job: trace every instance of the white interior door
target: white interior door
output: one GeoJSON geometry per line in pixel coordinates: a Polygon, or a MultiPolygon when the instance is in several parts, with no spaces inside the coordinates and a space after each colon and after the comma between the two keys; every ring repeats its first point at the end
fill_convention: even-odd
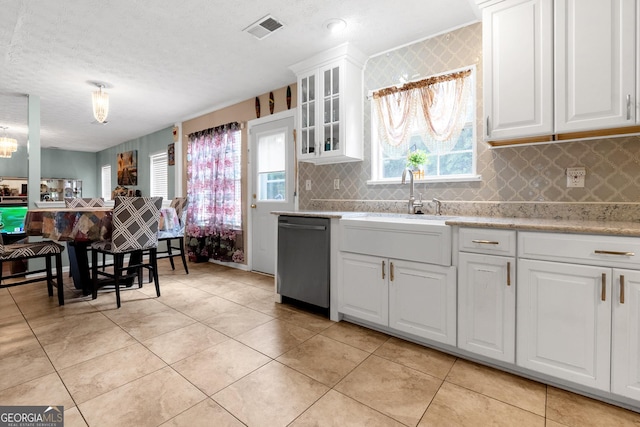
{"type": "Polygon", "coordinates": [[[270,121],[265,121],[268,117],[249,124],[250,140],[250,160],[251,178],[250,207],[249,212],[251,224],[250,239],[250,264],[252,270],[271,274],[275,273],[277,238],[277,216],[271,214],[272,211],[290,211],[295,209],[295,183],[294,168],[295,150],[293,137],[294,123],[294,111],[288,111],[275,117],[270,121]]]}

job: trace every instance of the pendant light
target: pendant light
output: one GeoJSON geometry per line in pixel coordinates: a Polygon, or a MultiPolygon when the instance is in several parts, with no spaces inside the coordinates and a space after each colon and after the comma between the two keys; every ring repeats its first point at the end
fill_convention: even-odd
{"type": "Polygon", "coordinates": [[[109,112],[109,97],[108,93],[104,91],[105,85],[100,83],[96,83],[96,87],[100,88],[92,93],[92,98],[93,114],[95,119],[100,123],[105,123],[109,112]]]}
{"type": "Polygon", "coordinates": [[[0,158],[11,158],[12,154],[17,151],[17,140],[13,138],[9,138],[7,135],[7,131],[8,127],[1,127],[4,131],[4,135],[0,139],[0,158]]]}

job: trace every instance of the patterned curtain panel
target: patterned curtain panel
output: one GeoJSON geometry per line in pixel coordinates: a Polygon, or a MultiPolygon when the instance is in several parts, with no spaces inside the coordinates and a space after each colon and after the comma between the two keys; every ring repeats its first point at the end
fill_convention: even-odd
{"type": "Polygon", "coordinates": [[[197,262],[213,259],[223,261],[244,262],[241,207],[241,133],[238,123],[233,123],[210,129],[189,135],[187,151],[187,194],[189,202],[187,210],[187,247],[190,260],[197,262]]]}

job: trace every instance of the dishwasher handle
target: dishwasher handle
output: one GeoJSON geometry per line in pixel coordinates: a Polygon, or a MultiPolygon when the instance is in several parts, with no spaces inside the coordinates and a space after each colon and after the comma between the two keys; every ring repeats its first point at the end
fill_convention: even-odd
{"type": "Polygon", "coordinates": [[[312,225],[297,224],[283,223],[279,223],[278,225],[280,228],[284,228],[302,230],[311,230],[324,231],[328,228],[326,226],[312,225]]]}

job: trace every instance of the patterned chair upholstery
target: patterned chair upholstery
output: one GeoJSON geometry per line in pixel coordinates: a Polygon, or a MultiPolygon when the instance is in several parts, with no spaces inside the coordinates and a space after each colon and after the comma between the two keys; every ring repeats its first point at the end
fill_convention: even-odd
{"type": "Polygon", "coordinates": [[[2,235],[0,232],[0,288],[10,287],[46,280],[48,289],[49,296],[53,296],[53,281],[52,258],[55,258],[56,270],[56,283],[59,305],[64,305],[62,270],[62,260],[61,255],[65,247],[57,243],[50,241],[44,241],[31,243],[21,242],[5,245],[3,242],[2,235]],[[38,270],[6,275],[2,274],[2,263],[6,261],[17,261],[30,259],[35,258],[46,258],[46,268],[42,270],[38,270]],[[46,272],[46,277],[42,278],[38,277],[31,279],[6,283],[6,279],[11,279],[23,276],[36,274],[46,272]]]}
{"type": "Polygon", "coordinates": [[[173,257],[180,255],[186,274],[189,274],[185,253],[184,240],[186,218],[188,202],[188,197],[175,197],[169,205],[175,209],[180,222],[180,230],[160,231],[158,234],[158,240],[166,242],[166,250],[158,251],[158,259],[169,258],[170,264],[173,271],[175,268],[173,257]],[[179,251],[174,254],[174,250],[179,251]]]}
{"type": "MultiPolygon", "coordinates": [[[[105,207],[104,198],[65,198],[64,200],[66,208],[89,207],[105,207]]],[[[102,265],[103,271],[106,266],[106,256],[107,255],[103,254],[102,259],[102,265]]],[[[71,277],[71,271],[69,271],[69,277],[71,277]]]]}
{"type": "Polygon", "coordinates": [[[98,276],[102,275],[115,280],[117,307],[121,307],[120,294],[120,285],[122,280],[137,277],[141,288],[142,269],[147,268],[153,276],[158,298],[160,294],[157,267],[158,226],[162,201],[162,197],[116,197],[112,218],[112,233],[111,240],[94,242],[91,246],[92,254],[93,299],[97,299],[98,281],[98,276]],[[98,270],[97,253],[109,254],[114,257],[114,270],[113,274],[98,270]],[[142,251],[149,250],[149,263],[143,263],[142,251]],[[129,265],[123,268],[125,254],[131,254],[129,265]]]}
{"type": "Polygon", "coordinates": [[[64,198],[66,208],[87,207],[105,207],[104,198],[64,198]]]}

